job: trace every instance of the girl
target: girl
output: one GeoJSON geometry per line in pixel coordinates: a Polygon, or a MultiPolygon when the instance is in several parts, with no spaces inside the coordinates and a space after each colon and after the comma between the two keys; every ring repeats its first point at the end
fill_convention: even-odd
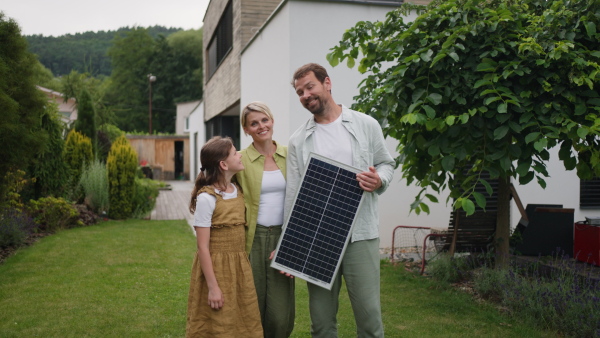
{"type": "Polygon", "coordinates": [[[238,172],[244,169],[241,159],[241,154],[237,152],[230,138],[214,137],[203,146],[200,155],[202,168],[196,180],[190,203],[190,210],[194,215],[194,228],[196,232],[198,250],[193,263],[189,296],[186,333],[187,337],[262,337],[263,333],[250,264],[245,251],[245,210],[243,196],[237,186],[231,183],[231,178],[238,172]]]}
{"type": "Polygon", "coordinates": [[[273,141],[274,118],[268,106],[264,103],[255,100],[243,108],[241,116],[241,124],[246,135],[251,135],[253,143],[241,151],[244,170],[236,174],[235,178],[244,192],[246,208],[246,248],[251,264],[265,338],[285,338],[290,336],[294,328],[295,309],[294,280],[271,268],[269,256],[275,249],[282,231],[286,182],[286,165],[287,147],[273,141]]]}

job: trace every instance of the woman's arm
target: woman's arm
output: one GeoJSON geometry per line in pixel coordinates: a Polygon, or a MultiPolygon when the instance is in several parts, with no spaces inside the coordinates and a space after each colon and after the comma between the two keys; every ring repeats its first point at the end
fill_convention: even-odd
{"type": "Polygon", "coordinates": [[[210,254],[209,246],[210,236],[210,227],[195,227],[197,239],[199,259],[202,271],[206,279],[209,290],[208,295],[208,302],[211,307],[212,308],[217,310],[223,307],[224,303],[224,297],[218,285],[215,275],[210,254]]]}

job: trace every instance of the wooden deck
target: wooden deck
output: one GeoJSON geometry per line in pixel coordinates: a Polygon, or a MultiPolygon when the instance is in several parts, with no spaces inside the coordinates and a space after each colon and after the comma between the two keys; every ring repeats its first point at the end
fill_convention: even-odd
{"type": "Polygon", "coordinates": [[[171,190],[161,190],[157,199],[155,208],[151,214],[150,219],[155,220],[172,220],[185,219],[191,225],[193,222],[193,216],[189,211],[190,196],[193,189],[193,181],[165,181],[171,186],[171,190]]]}

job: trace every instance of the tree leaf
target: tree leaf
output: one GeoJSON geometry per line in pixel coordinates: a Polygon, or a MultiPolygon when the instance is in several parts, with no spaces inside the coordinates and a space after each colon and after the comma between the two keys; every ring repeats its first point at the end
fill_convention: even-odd
{"type": "Polygon", "coordinates": [[[462,203],[462,209],[466,212],[467,216],[472,215],[475,211],[475,206],[473,202],[469,199],[464,199],[462,203]]]}
{"type": "Polygon", "coordinates": [[[596,32],[596,24],[592,21],[588,21],[585,23],[585,27],[589,38],[595,38],[596,32]]]}
{"type": "Polygon", "coordinates": [[[438,201],[437,197],[436,197],[433,195],[429,194],[425,194],[425,195],[431,202],[438,203],[438,201]]]}
{"type": "Polygon", "coordinates": [[[481,193],[473,191],[473,197],[475,198],[477,205],[478,206],[483,209],[485,209],[486,203],[486,198],[481,193]]]}
{"type": "Polygon", "coordinates": [[[506,136],[507,133],[509,129],[509,126],[507,125],[502,125],[494,130],[494,139],[497,140],[501,139],[506,136]]]}
{"type": "Polygon", "coordinates": [[[529,134],[525,137],[525,141],[527,145],[528,144],[536,140],[537,140],[541,133],[539,132],[533,132],[529,134]]]}
{"type": "Polygon", "coordinates": [[[355,60],[354,58],[349,56],[347,59],[347,67],[349,68],[353,68],[355,64],[355,60]]]}
{"type": "Polygon", "coordinates": [[[442,95],[435,93],[431,93],[428,97],[429,101],[436,105],[440,104],[442,100],[442,95]]]}
{"type": "Polygon", "coordinates": [[[446,171],[451,171],[454,169],[455,159],[453,156],[449,155],[442,157],[442,168],[446,171]]]}

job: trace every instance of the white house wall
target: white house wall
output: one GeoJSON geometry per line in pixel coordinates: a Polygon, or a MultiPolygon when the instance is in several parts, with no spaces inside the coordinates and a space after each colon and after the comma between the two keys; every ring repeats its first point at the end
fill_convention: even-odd
{"type": "Polygon", "coordinates": [[[204,109],[204,102],[201,102],[189,115],[188,119],[189,127],[189,131],[190,143],[189,141],[190,155],[189,160],[190,166],[190,180],[195,181],[201,166],[200,163],[199,151],[204,144],[206,136],[205,137],[204,109]]]}
{"type": "MultiPolygon", "coordinates": [[[[354,102],[353,97],[359,93],[357,86],[363,78],[356,68],[350,70],[344,63],[332,68],[325,59],[331,48],[339,43],[345,30],[353,26],[359,21],[370,21],[383,20],[390,7],[333,2],[299,1],[287,0],[244,50],[241,60],[241,107],[252,101],[258,100],[267,103],[275,116],[274,139],[285,145],[293,132],[312,115],[301,106],[290,82],[294,71],[303,64],[315,62],[326,67],[332,80],[332,93],[336,102],[349,106],[354,102]]],[[[392,183],[386,192],[379,199],[381,248],[391,247],[393,229],[398,225],[423,226],[447,229],[451,208],[445,204],[447,194],[438,197],[439,203],[429,203],[431,213],[418,215],[410,212],[410,205],[421,188],[413,185],[407,187],[400,170],[396,170],[392,183]]],[[[576,208],[575,220],[581,220],[586,215],[600,216],[600,210],[584,212],[579,209],[579,181],[574,172],[565,172],[561,164],[556,161],[557,156],[553,154],[554,161],[549,164],[551,179],[547,179],[548,187],[544,192],[535,182],[526,186],[517,186],[517,190],[524,204],[534,203],[562,204],[567,208],[576,208]]],[[[518,223],[520,216],[513,202],[511,208],[512,227],[518,223]]],[[[387,139],[388,150],[396,157],[396,140],[387,139]]],[[[242,131],[241,147],[245,149],[251,142],[251,137],[244,136],[242,131]]]]}
{"type": "MultiPolygon", "coordinates": [[[[274,139],[286,145],[292,132],[313,115],[302,107],[290,83],[294,71],[304,63],[315,62],[327,67],[333,86],[332,92],[336,102],[349,106],[353,103],[353,97],[358,94],[358,85],[363,77],[356,69],[349,69],[344,63],[332,69],[326,60],[326,53],[340,41],[345,30],[362,20],[382,20],[392,7],[305,1],[287,1],[245,50],[241,59],[241,106],[255,100],[264,101],[271,109],[275,118],[274,139]]],[[[391,247],[392,230],[398,225],[428,226],[440,228],[447,228],[451,209],[443,203],[431,204],[431,212],[429,216],[410,214],[410,205],[420,188],[414,186],[407,187],[405,181],[401,180],[401,173],[398,169],[389,188],[380,198],[380,230],[382,247],[391,247]]],[[[396,141],[392,139],[387,141],[389,150],[396,156],[396,141]]],[[[241,143],[242,148],[247,147],[252,141],[250,137],[242,136],[241,143]]]]}

